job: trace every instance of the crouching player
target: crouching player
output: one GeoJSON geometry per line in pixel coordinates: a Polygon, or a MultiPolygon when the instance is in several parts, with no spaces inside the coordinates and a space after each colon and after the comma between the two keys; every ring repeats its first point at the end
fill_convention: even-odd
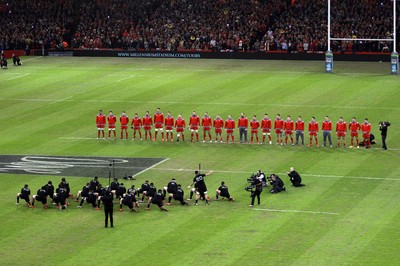
{"type": "Polygon", "coordinates": [[[162,211],[168,211],[164,206],[164,197],[161,189],[159,189],[154,195],[153,197],[149,198],[146,210],[150,210],[150,205],[153,204],[157,205],[160,209],[162,211]]]}
{"type": "Polygon", "coordinates": [[[54,194],[54,195],[53,199],[55,204],[58,209],[62,210],[66,209],[68,194],[66,193],[66,189],[62,187],[59,187],[54,194]]]}
{"type": "Polygon", "coordinates": [[[42,202],[44,208],[46,209],[48,208],[47,201],[47,194],[45,186],[42,186],[37,192],[37,194],[32,196],[32,203],[30,207],[32,208],[36,207],[34,205],[36,200],[37,201],[42,202]]]}
{"type": "Polygon", "coordinates": [[[81,208],[83,204],[85,201],[90,204],[92,204],[92,207],[98,209],[98,205],[96,203],[97,196],[92,188],[90,188],[86,196],[82,196],[82,199],[79,206],[76,207],[81,208]]]}
{"type": "Polygon", "coordinates": [[[28,186],[28,184],[25,184],[23,188],[22,188],[20,193],[17,194],[17,200],[16,205],[19,205],[19,200],[20,198],[25,200],[27,206],[30,207],[30,190],[28,186]]]}
{"type": "Polygon", "coordinates": [[[20,66],[22,65],[21,60],[22,59],[18,58],[20,57],[14,54],[12,54],[13,62],[14,66],[20,66]]]}
{"type": "Polygon", "coordinates": [[[77,196],[75,202],[79,202],[79,199],[81,195],[83,199],[84,198],[88,196],[89,191],[91,187],[89,182],[81,189],[83,190],[78,191],[77,196]]]}
{"type": "Polygon", "coordinates": [[[234,201],[234,198],[230,196],[228,189],[228,187],[226,186],[224,181],[222,181],[220,186],[216,191],[216,198],[214,199],[218,200],[220,195],[222,198],[222,199],[226,198],[230,200],[228,201],[234,201]]]}
{"type": "Polygon", "coordinates": [[[171,178],[173,179],[168,183],[166,187],[163,188],[163,194],[165,198],[166,196],[167,191],[170,194],[175,194],[177,188],[177,184],[175,178],[171,178]]]}
{"type": "Polygon", "coordinates": [[[170,193],[167,205],[171,205],[171,202],[172,198],[175,200],[179,201],[182,204],[180,205],[184,205],[188,206],[189,204],[185,201],[184,200],[184,191],[182,189],[180,184],[178,184],[176,189],[174,193],[170,193]]]}
{"type": "Polygon", "coordinates": [[[129,207],[130,211],[134,212],[138,211],[134,208],[134,204],[137,205],[137,201],[135,195],[135,191],[133,190],[134,191],[130,191],[130,193],[126,193],[122,195],[124,196],[120,199],[120,206],[119,211],[122,212],[122,206],[124,205],[129,207]]]}

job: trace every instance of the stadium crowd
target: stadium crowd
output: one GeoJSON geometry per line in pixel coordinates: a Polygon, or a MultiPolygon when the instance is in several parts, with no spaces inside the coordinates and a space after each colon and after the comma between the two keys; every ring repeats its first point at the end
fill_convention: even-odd
{"type": "MultiPolygon", "coordinates": [[[[30,1],[2,0],[0,4],[0,24],[7,25],[0,33],[0,49],[24,49],[28,46],[34,48],[42,41],[50,48],[69,46],[73,48],[94,49],[102,48],[115,49],[134,49],[174,51],[179,50],[244,51],[259,51],[278,50],[292,52],[322,52],[327,50],[327,3],[323,0],[312,1],[300,0],[254,0],[250,1],[208,0],[197,1],[189,0],[170,0],[166,1],[156,0],[143,1],[137,0],[124,1],[114,0],[90,0],[86,1],[64,0],[51,1],[35,0],[30,1]]],[[[332,37],[343,38],[374,38],[387,39],[392,38],[391,33],[393,26],[391,1],[364,0],[360,1],[332,1],[332,37]]],[[[391,42],[336,41],[331,44],[334,51],[350,52],[371,51],[391,51],[391,42]]]]}

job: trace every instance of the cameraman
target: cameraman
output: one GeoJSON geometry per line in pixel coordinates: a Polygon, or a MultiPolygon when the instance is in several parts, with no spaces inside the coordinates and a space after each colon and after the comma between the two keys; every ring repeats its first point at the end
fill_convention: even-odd
{"type": "Polygon", "coordinates": [[[392,124],[388,123],[390,122],[384,121],[379,123],[379,130],[381,131],[382,143],[382,148],[385,150],[387,150],[386,142],[387,132],[387,128],[392,124]]]}
{"type": "Polygon", "coordinates": [[[297,171],[295,171],[294,167],[290,167],[290,171],[286,173],[290,178],[290,180],[291,182],[294,187],[301,187],[305,185],[301,183],[302,181],[302,179],[300,175],[299,175],[297,171]]]}
{"type": "Polygon", "coordinates": [[[263,189],[263,185],[261,180],[259,178],[255,177],[253,180],[254,190],[251,195],[252,200],[250,205],[249,206],[249,207],[253,207],[254,205],[255,197],[257,197],[258,203],[259,206],[260,204],[260,195],[263,189]]]}
{"type": "Polygon", "coordinates": [[[278,193],[282,191],[286,191],[286,188],[284,186],[284,182],[275,174],[271,174],[270,178],[270,182],[273,188],[269,192],[273,194],[278,193]]]}

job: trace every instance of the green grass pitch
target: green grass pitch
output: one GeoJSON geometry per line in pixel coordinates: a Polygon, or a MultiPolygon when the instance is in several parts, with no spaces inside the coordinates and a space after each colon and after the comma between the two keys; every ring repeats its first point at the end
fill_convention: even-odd
{"type": "MultiPolygon", "coordinates": [[[[15,205],[15,196],[25,182],[29,184],[33,193],[49,180],[59,184],[60,176],[0,174],[0,265],[264,265],[400,265],[400,234],[398,229],[400,222],[400,159],[400,106],[400,79],[390,75],[388,63],[336,62],[334,74],[323,74],[323,62],[220,60],[79,58],[23,57],[23,66],[0,71],[0,108],[1,112],[0,141],[0,154],[164,158],[168,160],[139,175],[134,183],[138,186],[146,179],[152,180],[159,189],[174,177],[186,188],[200,162],[203,171],[214,170],[206,181],[211,198],[222,179],[226,182],[237,202],[212,201],[209,207],[204,205],[184,207],[174,204],[168,213],[160,212],[154,205],[151,211],[144,211],[142,206],[139,213],[115,212],[115,228],[104,229],[103,211],[94,211],[87,205],[78,210],[75,203],[61,213],[52,206],[46,211],[39,206],[34,209],[15,205]],[[365,117],[369,118],[378,143],[371,149],[318,148],[266,145],[213,144],[172,142],[96,141],[95,119],[98,109],[113,110],[118,117],[124,109],[131,118],[135,111],[142,116],[147,109],[153,114],[158,106],[165,114],[169,109],[176,118],[179,113],[187,120],[193,109],[201,116],[207,110],[213,118],[218,112],[224,119],[231,113],[236,120],[242,111],[249,117],[255,113],[260,120],[265,111],[273,118],[278,112],[284,117],[302,115],[306,123],[314,115],[320,123],[326,114],[335,123],[341,115],[348,121],[355,115],[360,122],[365,117]],[[279,174],[286,183],[287,191],[276,195],[263,191],[261,206],[249,209],[250,197],[244,189],[247,177],[258,169],[279,174]],[[306,187],[298,189],[292,188],[285,172],[294,165],[303,178],[306,187]],[[378,121],[391,120],[387,142],[389,150],[381,151],[378,121]]],[[[92,177],[68,177],[74,195],[92,177]]]]}

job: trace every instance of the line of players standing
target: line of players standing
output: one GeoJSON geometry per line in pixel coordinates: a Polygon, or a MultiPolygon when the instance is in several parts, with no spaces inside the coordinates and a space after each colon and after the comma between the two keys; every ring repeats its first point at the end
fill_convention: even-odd
{"type": "MultiPolygon", "coordinates": [[[[222,134],[223,128],[226,133],[226,144],[230,140],[234,143],[234,129],[239,128],[239,143],[249,143],[247,132],[249,125],[251,130],[250,144],[254,143],[261,144],[266,143],[266,137],[269,144],[272,144],[271,132],[274,131],[276,135],[276,145],[304,145],[304,138],[305,124],[300,115],[295,122],[289,115],[284,121],[278,113],[272,126],[272,121],[266,113],[260,123],[255,114],[250,121],[242,112],[237,123],[230,114],[225,121],[217,114],[213,121],[207,111],[201,119],[194,110],[189,119],[190,141],[199,141],[199,128],[201,127],[203,131],[203,143],[208,139],[210,143],[214,141],[211,135],[211,128],[214,128],[215,138],[214,142],[223,142],[222,134]],[[259,139],[259,132],[260,128],[262,132],[262,139],[259,139]]],[[[169,111],[165,117],[158,107],[153,117],[146,111],[145,115],[141,118],[136,112],[131,121],[125,112],[124,110],[119,119],[121,128],[120,139],[129,138],[128,128],[130,120],[130,126],[133,131],[133,140],[139,139],[143,140],[141,128],[144,128],[144,139],[148,140],[156,141],[160,131],[161,141],[174,141],[173,131],[176,131],[176,141],[185,140],[184,130],[186,129],[186,123],[184,119],[180,114],[176,121],[169,111]],[[154,139],[152,133],[152,128],[154,125],[154,139]]],[[[350,130],[351,144],[349,148],[355,146],[359,149],[359,132],[362,132],[363,145],[368,148],[372,145],[370,140],[372,127],[366,117],[361,125],[354,116],[348,125],[341,116],[336,124],[337,146],[341,146],[346,147],[346,139],[347,131],[350,130]]],[[[96,117],[97,133],[97,139],[101,138],[105,139],[105,134],[106,120],[108,125],[108,139],[113,136],[117,140],[116,127],[117,119],[111,110],[106,118],[101,109],[96,117]]],[[[333,129],[333,125],[328,116],[325,116],[321,129],[323,136],[323,146],[328,146],[333,147],[331,134],[333,129]]],[[[317,148],[319,145],[318,140],[319,124],[313,116],[308,124],[309,140],[309,146],[313,146],[313,139],[317,148]]]]}

